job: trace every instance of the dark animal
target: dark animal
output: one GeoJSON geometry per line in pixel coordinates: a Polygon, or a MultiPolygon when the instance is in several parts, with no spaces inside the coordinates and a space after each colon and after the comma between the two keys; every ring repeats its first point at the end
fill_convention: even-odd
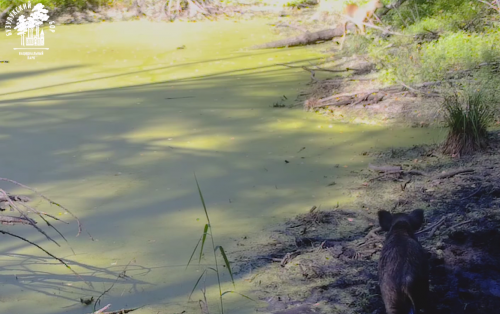
{"type": "Polygon", "coordinates": [[[424,219],[423,210],[417,209],[408,214],[401,213],[393,215],[387,211],[383,210],[378,212],[379,223],[382,229],[388,232],[381,254],[378,267],[379,284],[381,291],[387,314],[418,314],[420,310],[426,308],[429,288],[427,258],[424,250],[417,240],[414,233],[422,226],[424,219]]]}

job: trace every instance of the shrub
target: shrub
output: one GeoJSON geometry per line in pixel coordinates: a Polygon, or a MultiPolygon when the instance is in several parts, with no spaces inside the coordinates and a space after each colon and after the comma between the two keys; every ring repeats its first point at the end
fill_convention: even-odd
{"type": "Polygon", "coordinates": [[[471,69],[484,62],[491,62],[500,58],[500,46],[496,43],[500,42],[500,32],[496,31],[485,32],[480,34],[471,34],[463,32],[445,34],[437,41],[415,44],[413,37],[395,38],[390,41],[381,41],[378,45],[370,48],[370,55],[380,63],[381,79],[390,84],[400,81],[409,84],[430,81],[444,80],[452,76],[454,72],[471,69]],[[393,51],[382,48],[390,44],[394,45],[393,51]]]}
{"type": "Polygon", "coordinates": [[[422,23],[437,25],[439,29],[452,31],[456,31],[462,29],[484,12],[486,6],[478,1],[464,0],[437,0],[433,1],[425,0],[408,0],[400,8],[391,10],[386,18],[390,25],[402,28],[410,28],[422,23]]]}

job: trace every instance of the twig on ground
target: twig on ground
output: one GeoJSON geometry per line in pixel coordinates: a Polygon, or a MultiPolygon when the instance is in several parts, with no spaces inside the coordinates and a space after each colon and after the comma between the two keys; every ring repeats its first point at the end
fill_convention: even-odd
{"type": "Polygon", "coordinates": [[[292,253],[287,253],[283,258],[282,260],[281,258],[280,266],[283,267],[296,256],[299,255],[299,252],[290,252],[292,253]]]}
{"type": "Polygon", "coordinates": [[[433,180],[437,180],[441,179],[448,178],[455,176],[459,174],[468,173],[474,172],[474,169],[464,169],[460,170],[457,170],[446,173],[443,173],[435,176],[430,179],[431,181],[433,180]]]}
{"type": "Polygon", "coordinates": [[[469,195],[465,197],[460,199],[462,201],[468,199],[473,196],[477,194],[479,192],[480,192],[483,186],[484,185],[480,184],[479,188],[477,188],[474,192],[469,195]]]}
{"type": "Polygon", "coordinates": [[[375,233],[382,230],[380,227],[379,227],[372,229],[364,238],[364,242],[361,243],[356,246],[359,248],[373,244],[379,243],[379,242],[383,241],[384,237],[375,233]]]}
{"type": "Polygon", "coordinates": [[[412,179],[411,175],[410,178],[402,184],[401,185],[401,190],[404,191],[405,191],[406,187],[410,182],[411,184],[412,179]]]}
{"type": "Polygon", "coordinates": [[[417,235],[424,233],[428,231],[433,230],[431,236],[435,231],[434,229],[438,227],[444,223],[446,219],[445,217],[442,217],[439,221],[431,225],[430,225],[424,229],[421,230],[415,233],[417,235]]]}
{"type": "Polygon", "coordinates": [[[462,225],[467,224],[471,222],[473,222],[473,220],[468,220],[461,222],[451,226],[451,227],[448,228],[443,232],[447,232],[454,228],[455,228],[462,225]]]}

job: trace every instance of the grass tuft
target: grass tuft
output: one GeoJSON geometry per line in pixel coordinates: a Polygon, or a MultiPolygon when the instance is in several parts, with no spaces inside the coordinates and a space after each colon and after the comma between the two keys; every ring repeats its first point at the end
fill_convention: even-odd
{"type": "Polygon", "coordinates": [[[201,246],[199,252],[199,264],[204,254],[204,250],[208,235],[211,241],[214,261],[214,267],[207,267],[202,273],[197,280],[189,296],[189,300],[203,278],[206,278],[207,270],[211,270],[216,274],[219,292],[219,298],[221,313],[224,314],[223,296],[229,293],[234,293],[251,300],[253,300],[247,296],[234,291],[222,291],[222,284],[220,276],[221,274],[219,269],[219,265],[216,252],[219,252],[222,257],[225,266],[230,276],[234,288],[235,284],[233,274],[229,260],[223,247],[215,244],[211,223],[206,204],[197,179],[195,174],[195,179],[199,195],[207,221],[204,227],[203,233],[193,251],[186,266],[186,269],[191,262],[201,242],[201,246]]]}
{"type": "Polygon", "coordinates": [[[459,156],[471,154],[476,151],[485,149],[488,144],[488,127],[493,120],[494,114],[489,103],[489,99],[483,91],[477,89],[472,91],[455,92],[445,97],[443,105],[446,113],[445,120],[446,125],[449,129],[447,138],[443,146],[444,153],[459,156]]]}

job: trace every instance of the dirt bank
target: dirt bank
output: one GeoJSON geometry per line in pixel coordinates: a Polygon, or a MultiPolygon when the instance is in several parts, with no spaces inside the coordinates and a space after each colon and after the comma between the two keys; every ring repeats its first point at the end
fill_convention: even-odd
{"type": "Polygon", "coordinates": [[[243,238],[240,245],[245,245],[245,251],[233,254],[238,271],[247,275],[247,280],[255,285],[255,293],[268,303],[269,307],[261,311],[285,314],[304,313],[385,313],[379,293],[376,269],[384,234],[377,229],[376,212],[384,208],[393,212],[408,212],[419,207],[425,210],[426,223],[418,235],[429,256],[432,313],[460,314],[464,313],[495,313],[500,305],[500,248],[498,244],[500,240],[500,165],[499,161],[500,133],[491,133],[492,141],[491,147],[487,152],[461,160],[449,158],[440,154],[437,146],[416,146],[410,149],[365,153],[366,157],[375,159],[374,165],[387,165],[401,167],[401,171],[394,173],[385,173],[367,169],[353,175],[357,183],[348,191],[357,197],[353,204],[331,204],[310,210],[261,237],[258,242],[243,238]]]}
{"type": "MultiPolygon", "coordinates": [[[[379,79],[378,65],[366,52],[366,46],[384,37],[382,33],[373,32],[366,36],[353,36],[354,26],[348,23],[349,33],[346,38],[346,46],[343,50],[339,49],[341,38],[314,45],[307,46],[325,54],[324,60],[306,65],[300,68],[311,73],[311,80],[302,92],[300,100],[306,110],[319,112],[335,121],[369,124],[409,126],[414,127],[438,126],[441,122],[443,117],[441,106],[442,98],[435,91],[438,82],[431,82],[417,86],[410,87],[402,83],[389,85],[379,79]]],[[[311,9],[289,10],[286,15],[282,15],[274,19],[275,32],[283,38],[293,38],[308,32],[312,33],[321,30],[338,27],[341,18],[338,14],[311,9]]],[[[383,53],[396,53],[389,49],[383,53]]]]}

